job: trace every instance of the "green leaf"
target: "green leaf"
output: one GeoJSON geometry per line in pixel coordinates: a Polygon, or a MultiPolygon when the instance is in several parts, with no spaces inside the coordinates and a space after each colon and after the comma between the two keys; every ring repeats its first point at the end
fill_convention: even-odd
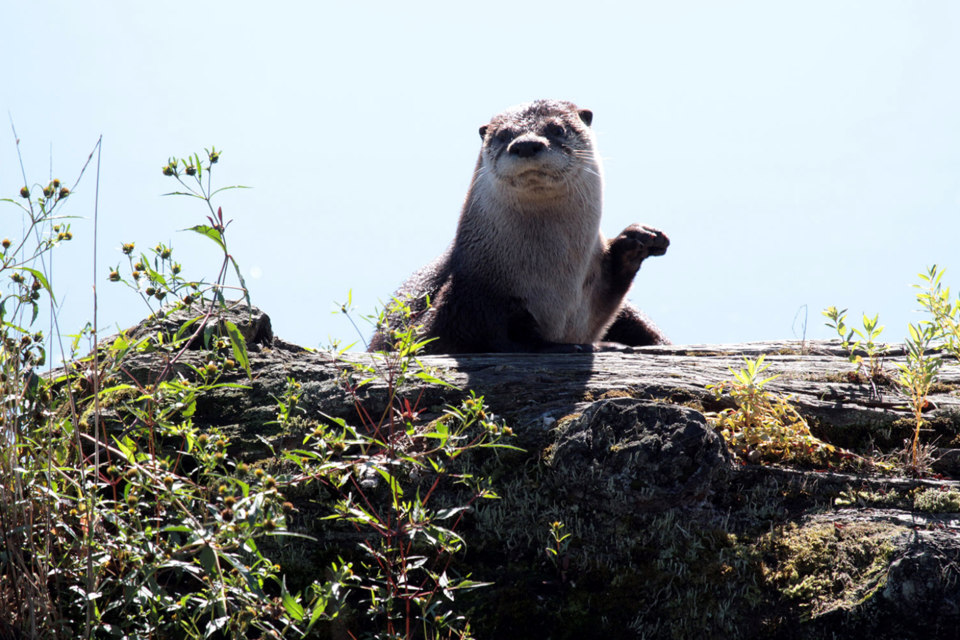
{"type": "Polygon", "coordinates": [[[218,244],[225,253],[226,251],[226,247],[220,231],[208,225],[198,225],[180,231],[193,231],[209,238],[218,244]]]}
{"type": "Polygon", "coordinates": [[[304,620],[304,610],[302,606],[287,590],[284,579],[281,583],[281,597],[284,608],[290,616],[300,623],[304,620]]]}
{"type": "Polygon", "coordinates": [[[249,591],[261,597],[265,597],[261,587],[260,582],[250,571],[248,567],[243,563],[234,558],[231,554],[221,553],[219,555],[236,569],[243,577],[247,583],[249,591]]]}
{"type": "Polygon", "coordinates": [[[206,573],[213,577],[215,576],[216,570],[216,555],[212,548],[208,546],[204,546],[199,553],[199,560],[206,573]]]}
{"type": "Polygon", "coordinates": [[[27,267],[18,267],[14,269],[29,272],[49,293],[54,303],[56,303],[55,295],[50,285],[44,275],[40,272],[34,269],[27,267]]]}
{"type": "Polygon", "coordinates": [[[211,620],[208,624],[203,638],[208,638],[215,634],[226,626],[230,619],[229,616],[224,616],[211,620]]]}
{"type": "Polygon", "coordinates": [[[385,470],[375,466],[375,470],[387,481],[392,493],[395,496],[402,497],[403,493],[398,481],[389,473],[385,470]]]}
{"type": "Polygon", "coordinates": [[[253,188],[249,186],[237,185],[222,187],[210,193],[210,197],[222,191],[234,189],[249,189],[253,188]]]}
{"type": "Polygon", "coordinates": [[[154,269],[150,267],[149,260],[145,254],[141,254],[141,261],[151,281],[165,286],[167,285],[165,277],[154,269]]]}
{"type": "Polygon", "coordinates": [[[322,592],[318,597],[317,601],[313,605],[313,609],[309,624],[304,632],[304,636],[306,636],[319,620],[325,611],[329,600],[322,592]]]}
{"type": "Polygon", "coordinates": [[[173,341],[175,343],[185,338],[184,337],[188,328],[195,323],[201,320],[204,316],[200,315],[189,320],[182,325],[178,330],[174,336],[173,341]]]}
{"type": "Polygon", "coordinates": [[[187,192],[182,192],[176,191],[178,192],[173,192],[162,194],[162,196],[168,196],[177,195],[194,197],[200,199],[204,199],[203,197],[195,193],[187,192]]]}
{"type": "Polygon", "coordinates": [[[244,291],[244,297],[247,302],[248,306],[248,310],[252,313],[252,303],[250,297],[248,288],[242,275],[239,267],[237,263],[232,256],[227,255],[229,259],[232,263],[239,281],[244,291]]]}
{"type": "Polygon", "coordinates": [[[160,529],[160,532],[165,533],[172,532],[189,533],[193,530],[188,527],[183,525],[169,525],[171,526],[166,526],[160,529]]]}
{"type": "MultiPolygon", "coordinates": [[[[429,384],[434,384],[450,388],[456,389],[456,386],[448,382],[431,375],[424,371],[419,371],[413,376],[429,384]]],[[[418,360],[418,365],[420,364],[418,360]]]]}
{"type": "Polygon", "coordinates": [[[249,359],[244,337],[235,324],[229,321],[223,321],[231,341],[231,346],[235,357],[245,371],[248,378],[252,379],[252,373],[250,368],[249,359]]]}

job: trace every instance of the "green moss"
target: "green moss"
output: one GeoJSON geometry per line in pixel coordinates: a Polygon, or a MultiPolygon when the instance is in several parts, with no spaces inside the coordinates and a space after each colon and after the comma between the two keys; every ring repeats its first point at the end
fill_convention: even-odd
{"type": "Polygon", "coordinates": [[[902,493],[893,490],[883,493],[866,490],[850,490],[841,492],[834,500],[834,506],[841,507],[893,507],[910,509],[913,503],[911,499],[902,493]]]}
{"type": "Polygon", "coordinates": [[[767,534],[761,544],[770,552],[773,559],[765,566],[764,579],[788,599],[794,601],[803,613],[805,619],[815,618],[835,610],[850,610],[874,596],[885,583],[886,573],[894,547],[890,540],[896,529],[893,525],[873,523],[851,523],[847,525],[831,522],[788,526],[781,531],[767,534]]]}
{"type": "MultiPolygon", "coordinates": [[[[120,410],[125,402],[134,400],[144,394],[137,388],[131,388],[127,387],[103,392],[100,397],[99,408],[101,412],[100,419],[101,425],[115,423],[122,426],[122,418],[120,410]]],[[[90,402],[83,410],[80,417],[80,426],[89,433],[93,427],[93,417],[97,408],[96,403],[90,402]]]]}
{"type": "Polygon", "coordinates": [[[917,511],[933,513],[956,513],[960,512],[960,492],[953,490],[942,490],[938,488],[930,488],[919,492],[914,497],[914,507],[917,511]]]}
{"type": "Polygon", "coordinates": [[[960,385],[953,383],[949,383],[941,381],[937,381],[930,385],[929,395],[950,394],[960,388],[960,385]]]}

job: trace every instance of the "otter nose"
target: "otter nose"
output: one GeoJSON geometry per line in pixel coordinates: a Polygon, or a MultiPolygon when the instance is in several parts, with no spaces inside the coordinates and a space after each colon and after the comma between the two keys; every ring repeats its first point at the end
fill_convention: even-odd
{"type": "Polygon", "coordinates": [[[517,156],[521,158],[529,158],[534,156],[545,148],[545,144],[539,140],[525,139],[527,140],[515,140],[510,146],[509,153],[517,156]]]}

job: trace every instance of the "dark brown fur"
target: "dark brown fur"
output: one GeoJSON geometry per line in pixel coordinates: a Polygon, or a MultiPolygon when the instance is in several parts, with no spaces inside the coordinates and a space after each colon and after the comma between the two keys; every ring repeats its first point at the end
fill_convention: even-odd
{"type": "MultiPolygon", "coordinates": [[[[592,351],[599,339],[629,345],[669,344],[669,340],[643,313],[624,299],[644,258],[664,254],[670,242],[658,229],[633,224],[610,242],[599,231],[602,194],[601,170],[590,126],[593,114],[565,101],[536,101],[504,111],[479,130],[484,141],[453,244],[444,254],[409,278],[395,295],[407,301],[428,338],[434,339],[425,350],[436,353],[592,351]]],[[[370,351],[392,348],[387,330],[375,333],[370,351]]],[[[396,327],[400,319],[391,316],[389,324],[396,327]]]]}

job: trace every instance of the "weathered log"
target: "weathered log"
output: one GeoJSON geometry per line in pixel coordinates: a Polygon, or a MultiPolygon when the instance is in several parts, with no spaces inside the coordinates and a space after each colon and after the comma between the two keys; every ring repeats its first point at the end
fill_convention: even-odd
{"type": "MultiPolygon", "coordinates": [[[[547,355],[503,354],[422,357],[418,362],[454,387],[410,381],[399,391],[420,411],[423,424],[476,391],[512,428],[523,451],[471,461],[493,477],[500,500],[479,505],[462,525],[469,552],[459,561],[462,572],[495,584],[466,598],[478,638],[731,638],[821,638],[955,638],[960,619],[960,483],[950,477],[960,477],[960,367],[948,357],[929,399],[923,441],[940,446],[939,476],[898,477],[735,461],[701,414],[733,405],[707,387],[732,377],[746,357],[765,356],[770,391],[788,395],[820,439],[864,454],[871,445],[889,455],[901,449],[914,428],[904,392],[893,382],[904,350],[891,344],[882,363],[888,375],[867,381],[837,342],[789,342],[652,347],[584,354],[547,355]],[[555,520],[575,536],[563,567],[552,565],[543,550],[555,520]]],[[[303,434],[282,432],[274,424],[276,401],[292,377],[301,384],[306,421],[326,421],[328,415],[361,427],[361,409],[373,416],[386,415],[389,386],[382,378],[355,389],[354,363],[384,368],[381,355],[315,353],[274,338],[265,314],[238,310],[231,317],[247,336],[253,380],[237,370],[226,379],[247,384],[248,389],[220,389],[201,397],[193,422],[232,435],[234,455],[271,464],[263,436],[278,450],[298,445],[303,434]]],[[[324,564],[356,545],[357,534],[331,528],[329,499],[290,491],[300,515],[293,527],[320,540],[273,550],[292,584],[322,575],[324,564]]],[[[165,369],[190,378],[205,354],[196,348],[172,362],[169,355],[138,353],[127,357],[123,371],[144,385],[165,369]]],[[[457,489],[450,485],[439,499],[457,503],[457,489]]],[[[182,313],[167,320],[173,327],[190,317],[182,313]]],[[[156,327],[141,325],[133,335],[146,336],[156,327]]]]}

